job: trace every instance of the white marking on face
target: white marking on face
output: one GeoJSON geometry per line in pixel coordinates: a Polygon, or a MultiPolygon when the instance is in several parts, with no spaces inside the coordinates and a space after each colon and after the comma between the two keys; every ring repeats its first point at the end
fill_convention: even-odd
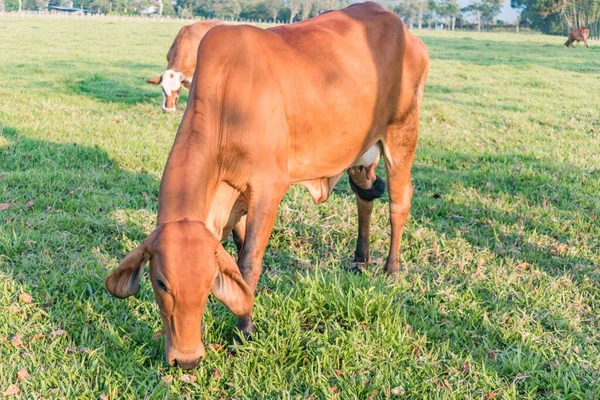
{"type": "Polygon", "coordinates": [[[161,85],[166,95],[170,96],[173,91],[177,91],[181,88],[184,77],[182,73],[174,71],[169,69],[164,72],[162,76],[161,85]]]}
{"type": "Polygon", "coordinates": [[[161,81],[161,85],[163,92],[163,102],[162,106],[163,110],[168,111],[173,111],[175,107],[171,108],[166,108],[166,103],[167,97],[171,96],[172,93],[180,90],[182,86],[182,82],[185,78],[183,74],[170,69],[167,69],[162,75],[161,81]]]}

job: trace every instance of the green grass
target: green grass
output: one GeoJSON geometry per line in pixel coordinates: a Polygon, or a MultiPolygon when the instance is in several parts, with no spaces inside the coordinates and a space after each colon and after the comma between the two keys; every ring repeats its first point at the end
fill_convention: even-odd
{"type": "MultiPolygon", "coordinates": [[[[361,277],[346,271],[353,254],[356,223],[355,201],[345,179],[325,205],[315,206],[303,188],[293,188],[284,200],[268,249],[255,306],[256,336],[229,356],[236,319],[219,303],[211,300],[205,317],[204,342],[209,348],[205,362],[192,372],[198,380],[190,384],[177,380],[184,372],[163,362],[163,339],[152,337],[162,326],[147,277],[138,296],[122,301],[110,297],[102,283],[109,271],[150,232],[155,221],[160,175],[183,111],[166,115],[159,110],[160,92],[144,82],[165,68],[165,53],[179,27],[176,23],[139,23],[0,17],[0,203],[12,202],[0,215],[0,390],[16,382],[25,398],[97,398],[104,393],[112,399],[210,398],[385,398],[400,392],[405,398],[512,399],[599,399],[600,390],[600,45],[593,41],[590,49],[566,49],[563,38],[532,35],[418,32],[429,47],[432,61],[422,118],[422,131],[413,172],[415,191],[412,211],[403,240],[402,269],[396,281],[384,278],[377,262],[361,277]],[[19,381],[14,374],[25,366],[33,378],[19,381]],[[23,291],[34,297],[29,305],[18,298],[23,291]],[[9,341],[19,334],[24,345],[16,347],[9,341]],[[161,379],[170,374],[176,379],[165,385],[161,379]],[[68,334],[47,336],[59,328],[68,334]]],[[[380,263],[388,248],[387,200],[377,202],[372,229],[372,258],[380,263]]]]}

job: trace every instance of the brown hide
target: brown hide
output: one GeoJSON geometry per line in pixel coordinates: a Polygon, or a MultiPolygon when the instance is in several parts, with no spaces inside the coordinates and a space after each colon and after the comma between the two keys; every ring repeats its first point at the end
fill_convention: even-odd
{"type": "MultiPolygon", "coordinates": [[[[252,331],[251,308],[265,250],[277,213],[278,205],[291,184],[305,185],[316,202],[325,201],[345,170],[351,170],[359,185],[370,186],[378,159],[361,162],[363,156],[373,145],[381,150],[387,169],[391,224],[390,247],[385,269],[388,274],[397,272],[402,231],[409,213],[412,191],[410,172],[418,137],[419,117],[429,62],[427,49],[421,41],[412,35],[398,17],[374,2],[351,5],[343,10],[326,13],[301,23],[264,30],[250,26],[217,26],[209,31],[199,46],[198,61],[189,100],[163,175],[159,197],[158,230],[168,225],[171,239],[164,243],[164,232],[154,238],[154,247],[161,249],[161,263],[150,276],[162,276],[169,295],[180,304],[188,304],[201,309],[185,310],[187,314],[201,317],[206,298],[211,291],[241,318],[238,325],[246,334],[252,331]],[[240,250],[237,264],[243,280],[233,272],[234,262],[218,242],[228,236],[237,223],[246,237],[236,239],[240,250]]],[[[191,354],[182,360],[167,359],[188,368],[196,364],[204,353],[197,321],[189,326],[191,333],[177,332],[185,341],[178,342],[178,349],[167,343],[167,354],[191,354]]],[[[359,239],[354,259],[368,260],[368,229],[373,202],[359,200],[359,239]]],[[[137,287],[123,276],[124,287],[130,292],[137,287]]],[[[136,267],[147,252],[139,251],[136,267]]],[[[155,294],[159,295],[158,283],[153,282],[155,294]]],[[[164,321],[165,308],[160,304],[164,321]]]]}
{"type": "Polygon", "coordinates": [[[583,40],[585,47],[588,47],[587,41],[589,37],[590,29],[588,28],[583,27],[581,28],[575,28],[571,30],[569,34],[568,39],[565,43],[565,46],[570,47],[572,47],[574,40],[578,43],[583,40]]]}
{"type": "Polygon", "coordinates": [[[190,25],[181,28],[167,54],[167,58],[168,64],[167,68],[182,73],[187,77],[192,77],[196,67],[197,51],[199,45],[202,39],[209,30],[214,27],[221,24],[220,20],[215,19],[213,20],[200,21],[190,25]]]}

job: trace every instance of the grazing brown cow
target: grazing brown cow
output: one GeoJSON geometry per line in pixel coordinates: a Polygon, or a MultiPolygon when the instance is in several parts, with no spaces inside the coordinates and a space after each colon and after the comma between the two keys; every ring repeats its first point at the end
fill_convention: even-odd
{"type": "Polygon", "coordinates": [[[161,76],[154,77],[147,80],[147,83],[161,85],[163,95],[162,110],[166,112],[171,112],[175,111],[182,87],[189,88],[191,84],[196,65],[198,46],[205,34],[212,28],[222,22],[218,20],[209,20],[207,21],[201,21],[181,28],[167,54],[168,66],[161,76]]]}
{"type": "Polygon", "coordinates": [[[585,47],[589,47],[587,41],[589,37],[590,29],[585,27],[575,28],[571,30],[568,36],[568,40],[565,42],[565,46],[570,47],[574,46],[572,45],[575,40],[579,44],[580,40],[584,42],[585,47]]]}
{"type": "Polygon", "coordinates": [[[238,327],[247,334],[253,331],[251,313],[264,252],[276,218],[278,206],[291,184],[305,185],[316,203],[325,201],[344,172],[349,170],[358,196],[359,238],[355,257],[368,260],[369,227],[373,198],[380,196],[381,186],[374,182],[374,165],[382,154],[387,170],[390,203],[391,243],[385,269],[389,275],[397,272],[402,231],[409,213],[412,194],[411,167],[417,143],[420,110],[429,64],[428,52],[424,44],[410,33],[398,17],[374,2],[351,5],[343,10],[326,13],[301,23],[264,30],[249,26],[219,26],[211,29],[200,44],[196,71],[187,107],[163,174],[160,191],[157,227],[142,244],[130,253],[106,280],[106,288],[117,297],[127,297],[137,292],[143,264],[150,261],[150,277],[164,325],[166,360],[170,364],[192,369],[205,355],[201,334],[201,321],[210,291],[239,318],[238,327]],[[221,244],[236,225],[245,230],[237,264],[221,244]]]}

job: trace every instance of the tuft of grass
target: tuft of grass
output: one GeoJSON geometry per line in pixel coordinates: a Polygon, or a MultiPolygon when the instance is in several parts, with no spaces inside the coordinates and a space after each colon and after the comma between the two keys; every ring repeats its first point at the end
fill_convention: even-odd
{"type": "Polygon", "coordinates": [[[165,68],[165,54],[180,25],[3,17],[0,25],[0,63],[0,203],[11,203],[0,215],[0,390],[15,382],[25,398],[154,398],[384,398],[403,393],[406,398],[596,399],[600,394],[600,96],[599,48],[566,49],[562,38],[532,35],[416,31],[429,47],[432,63],[423,109],[421,138],[413,170],[414,195],[412,211],[403,240],[402,269],[396,281],[382,277],[380,264],[388,250],[387,198],[375,204],[371,256],[376,261],[362,277],[346,272],[355,245],[356,215],[353,195],[344,180],[326,204],[316,207],[302,188],[293,188],[285,198],[267,251],[256,301],[256,335],[229,356],[236,319],[219,303],[211,300],[206,313],[203,339],[209,350],[205,361],[193,372],[195,383],[180,382],[183,371],[163,364],[163,338],[153,336],[162,326],[146,277],[138,296],[122,301],[112,298],[102,286],[106,274],[153,229],[160,176],[182,113],[164,114],[159,110],[160,92],[144,81],[165,68]],[[27,368],[32,379],[17,380],[16,371],[27,368]],[[23,292],[33,296],[31,304],[18,298],[23,292]]]}

